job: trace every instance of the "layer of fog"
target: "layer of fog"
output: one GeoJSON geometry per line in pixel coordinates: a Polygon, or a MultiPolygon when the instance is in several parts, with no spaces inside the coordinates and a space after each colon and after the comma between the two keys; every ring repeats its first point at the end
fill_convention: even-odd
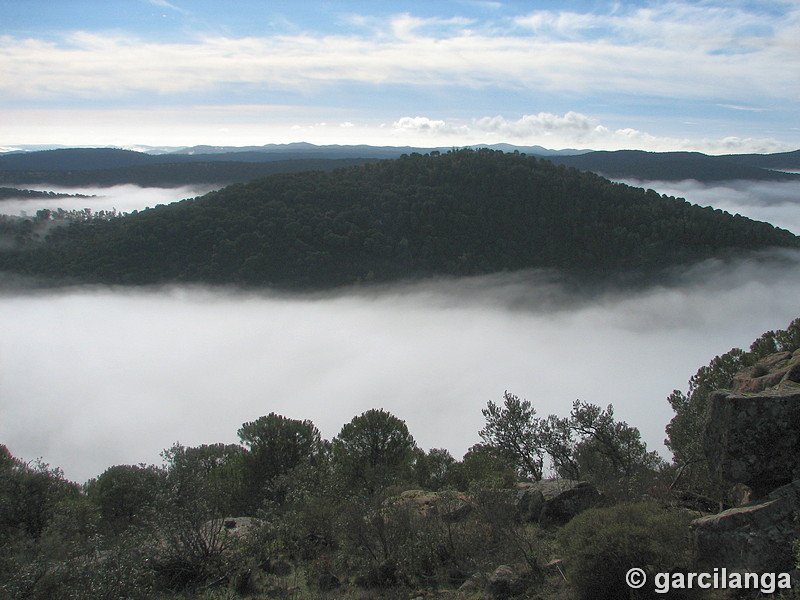
{"type": "Polygon", "coordinates": [[[116,210],[118,212],[125,213],[174,202],[204,194],[219,187],[194,185],[171,188],[140,187],[132,184],[119,185],[111,187],[68,187],[31,184],[27,186],[22,184],[17,188],[84,196],[88,197],[59,197],[11,198],[0,200],[0,214],[16,216],[34,216],[38,210],[47,209],[52,210],[63,209],[67,211],[89,209],[93,212],[116,210]]]}
{"type": "Polygon", "coordinates": [[[675,388],[685,389],[688,378],[711,359],[735,346],[745,347],[766,330],[786,327],[800,312],[800,254],[784,253],[782,262],[705,263],[680,275],[676,285],[585,299],[541,275],[501,276],[392,287],[324,296],[298,297],[185,287],[144,290],[81,288],[54,293],[9,291],[0,296],[0,442],[26,461],[37,457],[63,468],[67,477],[81,482],[116,463],[160,463],[159,452],[177,440],[187,445],[237,441],[236,431],[241,424],[273,411],[297,419],[311,419],[328,439],[354,416],[370,408],[385,408],[405,420],[422,448],[447,447],[457,458],[476,441],[483,422],[481,408],[508,390],[532,401],[540,414],[567,414],[575,398],[605,406],[613,402],[618,417],[640,428],[650,447],[663,451],[664,427],[672,416],[665,398],[675,388]]]}
{"type": "Polygon", "coordinates": [[[800,235],[800,182],[771,182],[733,181],[716,184],[703,184],[693,180],[675,181],[660,181],[620,180],[636,187],[650,188],[668,196],[682,197],[692,203],[702,206],[711,206],[735,214],[739,214],[758,221],[765,221],[800,235]]]}

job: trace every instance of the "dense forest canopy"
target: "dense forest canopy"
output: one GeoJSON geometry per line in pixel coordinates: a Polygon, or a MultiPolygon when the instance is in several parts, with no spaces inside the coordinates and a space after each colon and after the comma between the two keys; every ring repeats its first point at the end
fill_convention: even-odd
{"type": "Polygon", "coordinates": [[[549,268],[582,276],[602,277],[622,273],[653,273],[671,266],[747,250],[800,246],[797,236],[767,224],[625,185],[532,157],[487,150],[465,150],[411,156],[327,172],[318,171],[276,175],[246,184],[237,184],[205,196],[109,220],[91,220],[52,230],[44,242],[0,254],[2,270],[104,283],[145,284],[168,282],[203,282],[221,284],[270,285],[291,288],[323,288],[357,283],[443,275],[463,276],[533,268],[549,268]]]}
{"type": "MultiPolygon", "coordinates": [[[[30,184],[55,185],[71,187],[88,186],[108,187],[120,184],[132,184],[144,187],[178,187],[190,184],[216,184],[225,185],[240,182],[244,182],[278,173],[287,173],[311,170],[331,170],[378,160],[366,158],[309,158],[277,159],[269,161],[249,161],[237,155],[219,155],[228,158],[211,160],[212,155],[208,155],[209,160],[176,161],[145,161],[105,167],[111,161],[85,162],[79,170],[53,166],[57,163],[45,163],[48,168],[3,169],[4,163],[0,162],[0,183],[10,185],[30,184]]],[[[131,153],[135,155],[148,156],[140,153],[131,153]]]]}

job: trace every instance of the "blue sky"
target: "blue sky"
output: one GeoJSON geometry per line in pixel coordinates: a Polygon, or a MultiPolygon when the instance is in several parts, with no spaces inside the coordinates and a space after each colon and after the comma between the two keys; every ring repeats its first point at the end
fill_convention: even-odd
{"type": "Polygon", "coordinates": [[[663,2],[451,0],[415,2],[195,0],[0,0],[0,147],[41,144],[138,146],[249,145],[303,141],[315,143],[446,146],[501,142],[559,148],[696,150],[714,153],[783,151],[800,148],[800,0],[663,2]]]}

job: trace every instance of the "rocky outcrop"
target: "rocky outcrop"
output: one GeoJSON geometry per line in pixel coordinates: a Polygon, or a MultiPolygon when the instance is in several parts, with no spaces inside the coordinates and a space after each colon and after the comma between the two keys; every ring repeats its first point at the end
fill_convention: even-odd
{"type": "Polygon", "coordinates": [[[522,520],[536,522],[543,527],[548,527],[564,525],[579,513],[600,503],[602,496],[591,483],[560,479],[551,479],[532,483],[518,484],[517,489],[517,510],[522,520]]]}
{"type": "Polygon", "coordinates": [[[713,393],[710,397],[710,404],[704,439],[704,448],[712,477],[727,488],[742,483],[752,489],[752,498],[757,500],[778,487],[800,478],[800,387],[788,389],[784,386],[779,389],[766,390],[756,395],[745,395],[722,391],[713,393]]]}
{"type": "Polygon", "coordinates": [[[800,511],[800,480],[773,491],[756,504],[730,509],[717,514],[695,520],[691,526],[694,533],[697,567],[701,570],[710,571],[715,568],[724,568],[757,572],[789,572],[794,566],[791,542],[800,536],[800,522],[793,517],[800,511]]]}
{"type": "Polygon", "coordinates": [[[773,354],[762,359],[752,366],[743,370],[733,378],[732,392],[740,394],[759,393],[769,389],[794,389],[799,392],[798,385],[800,381],[800,350],[793,352],[782,352],[773,354]]]}
{"type": "Polygon", "coordinates": [[[703,443],[710,473],[717,482],[728,489],[734,508],[692,522],[698,567],[707,570],[718,568],[759,572],[788,572],[796,565],[791,543],[800,536],[800,522],[796,517],[800,512],[800,350],[793,352],[780,352],[767,357],[735,376],[732,391],[718,391],[711,394],[703,443]]]}

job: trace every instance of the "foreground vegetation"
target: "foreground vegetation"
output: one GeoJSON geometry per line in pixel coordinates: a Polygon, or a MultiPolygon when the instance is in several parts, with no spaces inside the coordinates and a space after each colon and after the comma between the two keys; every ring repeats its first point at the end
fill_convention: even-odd
{"type": "Polygon", "coordinates": [[[72,281],[128,284],[191,282],[276,286],[299,289],[318,288],[439,275],[473,275],[533,268],[550,268],[577,276],[582,281],[621,274],[651,274],[696,261],[774,247],[799,248],[800,238],[771,225],[625,185],[536,158],[486,150],[462,150],[444,154],[416,155],[328,172],[282,174],[225,188],[201,197],[108,220],[92,220],[52,229],[42,244],[33,236],[16,236],[17,246],[0,251],[0,270],[72,281]]]}
{"type": "MultiPolygon", "coordinates": [[[[532,404],[506,391],[500,403],[488,402],[480,442],[457,461],[445,449],[420,450],[402,419],[376,408],[355,417],[330,441],[324,440],[313,423],[270,414],[242,425],[238,432],[241,444],[175,445],[163,452],[164,465],[115,465],[81,487],[64,479],[60,471],[39,462],[23,463],[0,445],[0,599],[291,598],[434,598],[445,594],[464,599],[520,597],[610,599],[630,597],[623,578],[628,568],[645,565],[660,572],[690,569],[692,557],[687,523],[700,514],[685,494],[722,502],[694,453],[707,390],[729,385],[733,370],[772,352],[800,348],[800,319],[786,330],[763,334],[748,351],[734,350],[712,361],[692,378],[687,396],[676,392],[670,399],[677,414],[667,431],[676,462],[668,464],[646,448],[636,428],[615,419],[613,409],[576,401],[569,415],[538,417],[532,404]],[[602,504],[578,515],[561,529],[527,520],[520,506],[520,480],[537,481],[547,475],[589,481],[603,493],[602,504]]],[[[644,590],[636,598],[663,597],[644,590]]]]}

